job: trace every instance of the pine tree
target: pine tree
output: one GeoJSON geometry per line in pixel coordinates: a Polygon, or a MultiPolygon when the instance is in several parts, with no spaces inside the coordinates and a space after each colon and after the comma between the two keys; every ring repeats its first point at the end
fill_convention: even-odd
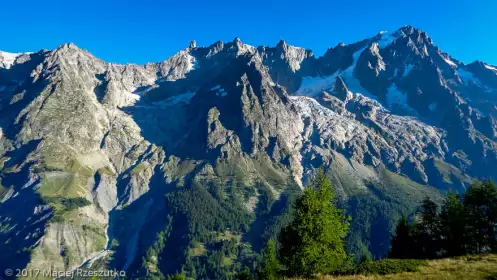
{"type": "Polygon", "coordinates": [[[413,236],[415,240],[415,257],[420,258],[435,258],[440,250],[440,223],[438,213],[438,208],[437,204],[427,197],[422,201],[421,210],[418,214],[418,221],[413,226],[413,236]]]}
{"type": "Polygon", "coordinates": [[[398,223],[396,227],[395,234],[391,242],[391,248],[388,255],[389,258],[396,258],[401,259],[412,258],[414,249],[413,239],[411,235],[411,227],[406,216],[402,214],[402,216],[398,223]]]}
{"type": "Polygon", "coordinates": [[[276,248],[274,240],[269,240],[268,244],[263,253],[263,264],[258,274],[260,280],[273,280],[280,279],[280,265],[277,259],[276,254],[276,248]]]}
{"type": "Polygon", "coordinates": [[[497,187],[495,183],[487,180],[488,181],[474,182],[464,195],[464,205],[465,211],[468,216],[468,233],[470,252],[473,253],[482,253],[490,251],[497,252],[497,187]]]}
{"type": "Polygon", "coordinates": [[[251,274],[249,268],[246,267],[246,268],[235,276],[235,279],[238,280],[254,280],[254,278],[251,274]]]}
{"type": "Polygon", "coordinates": [[[288,227],[283,228],[280,234],[280,256],[283,263],[287,267],[288,274],[299,276],[310,276],[320,273],[328,273],[338,270],[347,257],[344,247],[344,239],[347,233],[348,227],[348,219],[343,211],[339,209],[335,206],[335,199],[331,183],[321,170],[314,179],[311,185],[305,189],[302,196],[295,201],[294,208],[294,219],[288,227]]]}
{"type": "Polygon", "coordinates": [[[187,279],[185,275],[181,273],[178,273],[171,276],[168,276],[167,279],[170,280],[185,280],[187,279]]]}
{"type": "Polygon", "coordinates": [[[456,194],[450,191],[445,200],[440,213],[440,221],[442,240],[441,246],[443,247],[444,255],[451,256],[458,256],[466,254],[466,246],[467,240],[466,236],[467,220],[464,210],[464,206],[459,196],[456,194]]]}

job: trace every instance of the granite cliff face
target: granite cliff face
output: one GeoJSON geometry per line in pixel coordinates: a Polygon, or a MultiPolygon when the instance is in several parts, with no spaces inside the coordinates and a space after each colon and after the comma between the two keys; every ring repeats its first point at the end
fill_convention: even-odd
{"type": "MultiPolygon", "coordinates": [[[[52,268],[69,270],[81,267],[103,266],[136,271],[157,233],[167,228],[172,211],[163,196],[194,184],[230,186],[230,192],[240,200],[253,223],[239,233],[244,243],[254,246],[261,242],[253,225],[272,221],[259,213],[262,193],[265,189],[274,201],[280,201],[289,189],[303,188],[316,168],[323,168],[337,187],[341,199],[354,217],[352,229],[370,244],[351,240],[353,248],[381,255],[388,249],[389,232],[379,232],[380,224],[390,226],[398,215],[382,208],[383,202],[408,211],[425,195],[436,198],[449,188],[461,191],[476,177],[497,178],[497,67],[479,61],[466,65],[440,50],[425,33],[408,25],[390,34],[385,32],[351,45],[339,44],[318,58],[310,51],[280,42],[274,47],[251,47],[237,39],[228,43],[218,42],[208,47],[197,47],[195,43],[162,62],[143,65],[119,65],[105,62],[72,44],[65,44],[54,50],[25,54],[0,53],[0,253],[4,260],[0,268],[52,268]],[[375,213],[372,220],[362,221],[359,210],[368,208],[375,213]],[[364,196],[373,201],[372,205],[361,205],[364,196]]],[[[162,272],[178,269],[161,267],[162,272]]]]}

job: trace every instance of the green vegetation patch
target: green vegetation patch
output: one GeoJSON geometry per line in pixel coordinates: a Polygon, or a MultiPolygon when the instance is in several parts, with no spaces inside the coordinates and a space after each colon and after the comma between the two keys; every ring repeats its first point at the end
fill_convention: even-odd
{"type": "Polygon", "coordinates": [[[133,168],[130,172],[132,173],[130,174],[138,174],[144,171],[149,167],[148,163],[142,162],[140,163],[133,168]]]}
{"type": "Polygon", "coordinates": [[[233,180],[241,182],[249,178],[248,174],[245,173],[250,169],[246,160],[240,156],[235,157],[228,160],[218,160],[214,166],[215,172],[219,177],[233,180]]]}
{"type": "Polygon", "coordinates": [[[76,209],[87,206],[91,204],[86,198],[78,197],[74,198],[54,197],[43,197],[42,199],[45,204],[50,205],[53,210],[54,214],[51,221],[58,222],[63,222],[69,217],[71,212],[76,209]]]}
{"type": "Polygon", "coordinates": [[[223,258],[222,265],[225,266],[229,266],[233,265],[233,259],[229,257],[224,256],[226,257],[223,258]]]}
{"type": "Polygon", "coordinates": [[[100,168],[97,171],[97,173],[101,176],[116,176],[116,175],[113,171],[109,166],[108,166],[100,168]]]}
{"type": "Polygon", "coordinates": [[[0,170],[4,168],[3,167],[5,163],[6,162],[10,159],[7,157],[3,157],[1,158],[0,159],[0,170]]]}
{"type": "Polygon", "coordinates": [[[223,241],[232,240],[236,241],[236,243],[240,243],[241,239],[241,235],[240,234],[236,234],[229,231],[224,231],[226,232],[219,232],[217,236],[217,240],[219,241],[223,241]]]}
{"type": "Polygon", "coordinates": [[[445,182],[450,184],[453,183],[453,178],[455,178],[460,181],[463,182],[467,183],[471,183],[471,179],[464,175],[459,169],[454,166],[443,161],[438,159],[436,159],[434,163],[434,164],[437,169],[441,174],[442,175],[445,182]]]}
{"type": "MultiPolygon", "coordinates": [[[[44,204],[49,205],[53,211],[52,222],[63,222],[71,218],[73,210],[90,205],[90,201],[83,197],[87,192],[86,188],[88,177],[85,176],[78,173],[64,172],[45,172],[41,174],[41,183],[36,191],[40,196],[44,204]]],[[[73,222],[79,219],[76,217],[72,218],[73,222]]]]}
{"type": "Polygon", "coordinates": [[[399,259],[383,259],[378,261],[371,261],[367,260],[352,268],[344,271],[339,274],[346,275],[355,275],[359,274],[364,275],[383,275],[399,273],[406,272],[415,272],[419,271],[421,267],[427,265],[427,260],[399,259]]]}
{"type": "Polygon", "coordinates": [[[434,188],[430,186],[417,183],[413,181],[408,178],[394,173],[384,168],[379,169],[380,181],[385,183],[388,187],[381,188],[382,185],[377,185],[378,190],[388,193],[391,197],[399,201],[411,202],[415,204],[419,203],[426,195],[433,198],[437,201],[441,201],[442,198],[441,193],[434,188]]]}
{"type": "Polygon", "coordinates": [[[207,250],[204,245],[203,243],[199,243],[194,247],[189,249],[189,255],[193,257],[197,257],[203,255],[207,252],[207,250]]]}
{"type": "Polygon", "coordinates": [[[254,162],[254,166],[261,176],[263,178],[272,186],[278,189],[280,189],[284,188],[287,183],[287,180],[284,175],[282,175],[279,171],[274,168],[272,163],[267,158],[263,157],[258,157],[254,162]]]}
{"type": "Polygon", "coordinates": [[[68,197],[80,197],[87,192],[86,188],[88,177],[85,176],[78,173],[62,172],[47,172],[41,174],[42,182],[37,190],[38,193],[43,197],[59,196],[68,197]]]}

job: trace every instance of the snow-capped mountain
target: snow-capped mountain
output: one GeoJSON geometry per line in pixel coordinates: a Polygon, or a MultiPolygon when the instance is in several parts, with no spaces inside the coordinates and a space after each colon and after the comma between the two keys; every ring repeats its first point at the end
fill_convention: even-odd
{"type": "MultiPolygon", "coordinates": [[[[17,267],[70,269],[99,266],[123,269],[135,274],[159,232],[167,228],[175,212],[163,199],[164,195],[201,185],[209,191],[206,196],[225,211],[232,211],[225,205],[240,204],[254,223],[237,230],[243,244],[255,245],[263,233],[253,225],[269,223],[277,214],[261,214],[261,203],[283,201],[291,189],[304,187],[316,168],[323,168],[338,190],[340,198],[353,214],[352,226],[366,242],[350,239],[353,248],[365,248],[377,256],[388,250],[389,231],[380,231],[379,222],[391,227],[401,211],[409,211],[424,196],[438,197],[440,192],[451,188],[462,192],[474,178],[497,178],[497,67],[480,61],[464,64],[438,48],[427,34],[408,25],[394,32],[383,32],[354,44],[339,44],[318,58],[310,51],[281,41],[274,47],[246,45],[237,37],[232,43],[217,42],[207,47],[200,47],[194,42],[165,61],[143,65],[121,65],[105,62],[72,44],[65,44],[54,50],[23,54],[0,53],[0,242],[0,253],[7,261],[0,265],[1,269],[17,267]],[[371,220],[361,221],[358,209],[367,208],[374,214],[371,220]],[[214,192],[206,186],[222,186],[214,192]],[[365,197],[372,203],[361,205],[365,197]]],[[[226,225],[212,231],[236,231],[226,225]]],[[[179,267],[164,267],[160,271],[173,271],[179,267]]],[[[162,247],[162,258],[172,258],[162,247]]],[[[173,226],[172,235],[181,231],[173,226]]]]}

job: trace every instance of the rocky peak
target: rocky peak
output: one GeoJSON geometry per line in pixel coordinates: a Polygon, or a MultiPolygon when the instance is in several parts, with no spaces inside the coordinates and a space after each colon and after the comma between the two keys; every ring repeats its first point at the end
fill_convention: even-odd
{"type": "Polygon", "coordinates": [[[313,56],[312,52],[303,48],[290,45],[287,44],[284,40],[280,40],[275,48],[276,53],[281,59],[286,61],[290,67],[293,72],[297,72],[301,67],[302,62],[309,57],[313,56]]]}
{"type": "Polygon", "coordinates": [[[256,52],[256,48],[250,45],[244,44],[239,37],[236,37],[233,41],[232,43],[235,47],[237,56],[247,54],[255,54],[256,52]]]}
{"type": "Polygon", "coordinates": [[[210,57],[211,57],[222,51],[224,48],[224,42],[222,41],[218,41],[206,48],[199,48],[196,50],[202,52],[201,56],[210,57]]]}
{"type": "Polygon", "coordinates": [[[409,25],[407,25],[403,27],[394,32],[394,34],[399,35],[403,37],[409,37],[415,41],[420,44],[425,42],[429,44],[433,44],[433,42],[426,32],[422,31],[422,30],[409,25]]]}
{"type": "Polygon", "coordinates": [[[338,98],[344,102],[347,102],[352,96],[352,95],[346,85],[341,76],[338,76],[335,82],[333,89],[333,94],[338,98]]]}
{"type": "Polygon", "coordinates": [[[196,40],[192,40],[190,43],[189,48],[192,49],[196,48],[197,46],[196,40]]]}

